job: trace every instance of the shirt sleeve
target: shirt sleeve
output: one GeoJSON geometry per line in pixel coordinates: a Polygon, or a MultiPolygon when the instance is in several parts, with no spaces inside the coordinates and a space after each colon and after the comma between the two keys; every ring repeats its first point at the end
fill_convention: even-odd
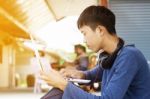
{"type": "Polygon", "coordinates": [[[96,68],[94,68],[91,70],[90,70],[83,72],[85,74],[85,78],[92,81],[101,82],[102,78],[103,70],[98,64],[94,67],[96,68]],[[97,77],[96,78],[96,76],[97,76],[97,77]]]}
{"type": "MultiPolygon", "coordinates": [[[[126,54],[128,53],[121,55],[118,59],[116,63],[116,68],[114,72],[114,73],[111,78],[107,83],[108,84],[106,88],[103,91],[101,96],[96,96],[88,93],[79,88],[71,83],[69,83],[64,91],[63,98],[61,99],[123,99],[123,97],[125,94],[130,84],[138,70],[137,67],[138,67],[137,62],[138,61],[134,55],[132,54],[126,54]]],[[[94,73],[89,72],[92,74],[94,73]]],[[[89,74],[88,72],[87,74],[89,74]]]]}
{"type": "Polygon", "coordinates": [[[124,96],[133,80],[137,73],[139,69],[139,67],[138,62],[140,58],[137,56],[136,55],[137,53],[130,51],[123,53],[119,56],[114,65],[115,65],[115,69],[113,74],[110,80],[106,82],[108,83],[107,87],[104,90],[102,96],[103,98],[101,99],[123,99],[124,96]],[[108,98],[105,98],[106,97],[108,98]]]}

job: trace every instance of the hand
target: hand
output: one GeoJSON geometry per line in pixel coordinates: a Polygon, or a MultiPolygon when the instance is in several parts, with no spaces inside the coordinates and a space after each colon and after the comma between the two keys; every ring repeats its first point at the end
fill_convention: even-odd
{"type": "Polygon", "coordinates": [[[67,69],[62,69],[60,70],[60,74],[66,78],[74,78],[81,79],[85,79],[85,76],[83,72],[72,68],[65,68],[67,69]]]}
{"type": "Polygon", "coordinates": [[[64,90],[67,85],[68,82],[67,82],[59,72],[52,69],[51,69],[49,73],[46,73],[43,71],[40,72],[40,78],[46,82],[47,84],[60,89],[63,90],[64,90]]]}

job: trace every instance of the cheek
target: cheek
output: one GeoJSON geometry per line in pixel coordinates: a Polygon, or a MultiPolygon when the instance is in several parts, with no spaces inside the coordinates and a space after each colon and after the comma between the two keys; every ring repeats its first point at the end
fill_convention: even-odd
{"type": "Polygon", "coordinates": [[[88,36],[84,36],[84,40],[86,43],[89,42],[89,37],[88,36]]]}
{"type": "Polygon", "coordinates": [[[91,45],[91,44],[93,40],[94,39],[90,36],[86,36],[85,39],[87,44],[91,45]]]}
{"type": "Polygon", "coordinates": [[[91,43],[93,48],[95,52],[99,51],[100,48],[101,50],[101,42],[99,38],[95,37],[96,38],[92,39],[91,43]]]}
{"type": "Polygon", "coordinates": [[[96,47],[97,51],[98,51],[102,49],[102,42],[100,38],[97,42],[97,49],[96,47]]]}
{"type": "Polygon", "coordinates": [[[86,40],[86,42],[89,48],[91,49],[95,48],[95,38],[94,38],[90,36],[91,37],[87,37],[86,40]]]}

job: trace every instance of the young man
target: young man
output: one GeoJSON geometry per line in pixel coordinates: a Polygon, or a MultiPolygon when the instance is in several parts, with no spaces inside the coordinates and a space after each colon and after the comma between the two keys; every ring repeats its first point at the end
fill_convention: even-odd
{"type": "Polygon", "coordinates": [[[146,60],[142,53],[136,48],[134,46],[130,45],[124,45],[124,41],[121,39],[116,35],[115,24],[115,15],[108,9],[102,6],[91,6],[87,8],[86,8],[81,14],[78,20],[78,27],[81,32],[84,36],[87,46],[95,52],[99,52],[101,50],[105,51],[104,58],[101,53],[100,55],[100,59],[102,56],[102,59],[98,66],[97,66],[93,69],[89,71],[84,72],[78,71],[70,72],[68,72],[64,70],[60,72],[66,76],[72,76],[73,74],[73,77],[85,79],[89,79],[93,81],[102,81],[102,87],[101,96],[96,96],[83,91],[83,90],[79,88],[70,82],[66,81],[61,75],[61,74],[53,70],[51,70],[51,74],[46,74],[43,72],[41,72],[41,78],[45,80],[47,83],[64,91],[62,99],[150,99],[150,71],[146,60]]]}

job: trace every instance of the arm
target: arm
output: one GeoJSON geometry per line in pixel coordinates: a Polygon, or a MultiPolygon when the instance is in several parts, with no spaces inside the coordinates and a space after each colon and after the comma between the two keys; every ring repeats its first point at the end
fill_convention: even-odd
{"type": "Polygon", "coordinates": [[[114,64],[116,68],[109,82],[108,83],[108,84],[103,91],[101,96],[95,96],[83,91],[84,90],[82,90],[74,85],[70,83],[68,83],[68,84],[64,91],[63,98],[61,99],[123,99],[123,97],[125,94],[130,84],[138,70],[138,60],[136,60],[136,58],[132,53],[128,54],[129,53],[125,53],[121,55],[120,55],[116,63],[114,64]]]}
{"type": "Polygon", "coordinates": [[[98,65],[96,65],[95,68],[94,68],[91,70],[83,72],[85,75],[85,79],[90,79],[88,80],[95,81],[93,80],[98,81],[100,81],[98,82],[102,81],[103,69],[98,65]],[[96,79],[96,74],[98,77],[96,79]]]}

